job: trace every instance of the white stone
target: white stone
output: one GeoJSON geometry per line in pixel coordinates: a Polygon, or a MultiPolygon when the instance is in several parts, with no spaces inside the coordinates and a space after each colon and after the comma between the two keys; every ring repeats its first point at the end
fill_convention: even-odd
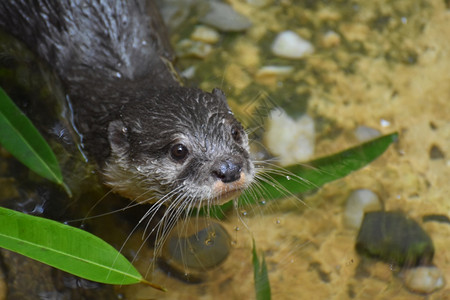
{"type": "Polygon", "coordinates": [[[178,57],[191,57],[204,58],[209,55],[212,51],[212,46],[209,44],[203,42],[197,41],[193,41],[189,39],[184,39],[180,41],[175,45],[175,49],[178,57]]]}
{"type": "Polygon", "coordinates": [[[307,160],[314,154],[315,138],[315,128],[314,121],[309,115],[304,115],[296,120],[290,117],[281,109],[277,108],[270,113],[267,123],[264,139],[269,151],[278,158],[281,165],[288,165],[307,160]]]}
{"type": "Polygon", "coordinates": [[[188,79],[192,79],[193,78],[195,74],[197,69],[196,66],[191,66],[181,72],[180,75],[184,78],[188,79]]]}
{"type": "Polygon", "coordinates": [[[344,221],[347,226],[351,228],[358,229],[360,228],[365,212],[381,210],[382,206],[378,196],[372,191],[367,189],[359,189],[352,192],[348,198],[346,204],[344,215],[344,221]]]}
{"type": "Polygon", "coordinates": [[[256,7],[264,7],[272,3],[274,1],[272,0],[246,0],[247,3],[256,7]]]}
{"type": "Polygon", "coordinates": [[[375,138],[380,136],[381,134],[378,130],[365,126],[358,126],[355,131],[355,135],[360,142],[364,142],[375,138]]]}
{"type": "Polygon", "coordinates": [[[278,34],[272,46],[272,51],[276,56],[293,59],[298,59],[303,57],[307,54],[313,53],[314,49],[313,45],[308,41],[302,38],[293,31],[285,31],[278,34]]]}
{"type": "Polygon", "coordinates": [[[441,288],[445,285],[445,281],[441,271],[437,267],[433,266],[419,266],[421,267],[412,268],[406,271],[405,270],[404,282],[405,286],[410,290],[414,292],[420,293],[427,294],[431,293],[441,288]]]}
{"type": "Polygon", "coordinates": [[[214,29],[207,26],[196,26],[196,27],[191,35],[191,39],[193,40],[200,41],[205,43],[212,44],[216,43],[219,39],[220,38],[220,34],[214,29]]]}
{"type": "Polygon", "coordinates": [[[277,77],[281,77],[286,76],[292,73],[294,69],[292,66],[278,66],[271,65],[267,66],[264,66],[259,69],[255,75],[256,78],[262,78],[274,76],[277,77]]]}
{"type": "Polygon", "coordinates": [[[203,23],[209,25],[218,29],[222,31],[241,31],[246,29],[250,27],[251,23],[248,18],[240,14],[233,9],[230,5],[224,3],[213,1],[207,2],[209,6],[209,11],[199,20],[203,23]]]}

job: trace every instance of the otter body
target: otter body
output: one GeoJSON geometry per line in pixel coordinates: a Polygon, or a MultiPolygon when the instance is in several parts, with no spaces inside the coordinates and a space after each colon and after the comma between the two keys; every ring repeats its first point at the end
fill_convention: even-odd
{"type": "Polygon", "coordinates": [[[220,204],[235,197],[253,181],[254,168],[249,156],[248,138],[242,127],[232,114],[222,90],[215,89],[210,93],[194,88],[182,87],[171,65],[174,57],[169,45],[166,32],[155,6],[151,1],[72,1],[62,0],[20,1],[8,0],[0,2],[0,27],[22,41],[33,51],[53,68],[63,83],[69,100],[73,107],[76,127],[80,134],[84,149],[97,164],[106,184],[122,195],[136,201],[164,204],[173,208],[220,204]]]}

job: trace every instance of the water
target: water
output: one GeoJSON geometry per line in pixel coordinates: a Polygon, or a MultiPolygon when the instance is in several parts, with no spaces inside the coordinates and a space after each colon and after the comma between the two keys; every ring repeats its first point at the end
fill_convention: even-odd
{"type": "MultiPolygon", "coordinates": [[[[254,297],[253,270],[251,259],[252,236],[259,251],[264,252],[267,260],[273,299],[424,299],[422,295],[410,293],[404,286],[396,268],[382,262],[364,262],[353,248],[357,232],[345,227],[342,220],[345,201],[352,190],[367,187],[378,194],[388,210],[401,210],[417,220],[429,214],[449,215],[450,141],[450,39],[450,17],[444,1],[311,1],[270,1],[262,8],[242,1],[232,0],[233,7],[251,19],[253,26],[245,33],[221,34],[222,41],[214,46],[212,53],[203,60],[187,59],[180,61],[181,70],[195,65],[197,71],[191,82],[208,91],[217,86],[224,90],[236,115],[251,129],[263,126],[270,107],[281,106],[294,118],[306,112],[313,117],[317,125],[316,156],[331,154],[358,143],[353,131],[360,125],[371,127],[383,133],[400,132],[400,141],[370,166],[343,179],[327,185],[312,195],[301,197],[306,206],[293,199],[274,202],[261,200],[261,205],[246,208],[230,214],[223,224],[231,238],[230,254],[223,264],[202,274],[202,281],[196,284],[188,284],[157,269],[149,272],[153,251],[146,248],[134,256],[142,243],[142,230],[132,236],[125,251],[144,275],[149,271],[148,278],[168,288],[169,292],[164,294],[140,285],[118,288],[125,299],[187,299],[241,299],[254,297]],[[301,60],[280,59],[271,54],[270,46],[277,33],[284,30],[293,30],[313,43],[316,52],[301,60]],[[257,71],[265,65],[291,66],[295,70],[287,77],[257,78],[257,71]],[[432,155],[437,147],[442,155],[432,155]]],[[[440,268],[446,279],[450,281],[449,224],[438,222],[427,222],[422,225],[433,239],[436,250],[434,264],[440,268]]],[[[114,217],[91,222],[100,235],[119,248],[132,228],[114,217]]],[[[97,185],[91,191],[77,196],[99,200],[106,191],[97,185]]],[[[189,24],[173,35],[174,43],[188,36],[194,25],[189,24]]],[[[12,184],[9,175],[3,176],[2,181],[13,187],[27,177],[22,168],[12,184]]],[[[447,287],[430,295],[428,299],[447,299],[450,291],[447,287]]],[[[123,207],[124,203],[100,208],[93,215],[123,207]]],[[[79,213],[83,217],[95,201],[91,201],[79,213]]],[[[3,198],[18,198],[17,193],[10,197],[4,189],[3,198]]],[[[256,138],[261,139],[262,131],[255,131],[256,138]]],[[[81,186],[91,182],[87,178],[81,186]]]]}
{"type": "MultiPolygon", "coordinates": [[[[282,106],[293,118],[306,112],[315,119],[317,132],[315,157],[333,153],[359,143],[354,133],[359,125],[371,127],[384,134],[396,131],[400,133],[399,143],[393,146],[379,159],[369,166],[343,179],[327,185],[312,195],[301,197],[306,206],[290,199],[249,208],[243,224],[239,216],[230,215],[225,224],[233,239],[231,255],[218,271],[211,271],[210,281],[195,285],[188,285],[172,279],[159,277],[170,290],[169,294],[157,296],[169,299],[182,299],[188,294],[194,299],[201,296],[205,299],[238,299],[254,297],[251,258],[251,237],[255,238],[257,248],[265,253],[268,264],[273,299],[424,299],[423,295],[411,293],[404,287],[399,269],[380,262],[366,262],[353,250],[357,232],[345,227],[342,219],[346,200],[352,189],[369,188],[378,194],[388,211],[400,210],[419,221],[430,213],[449,214],[450,142],[450,89],[448,83],[450,79],[450,25],[449,12],[444,1],[337,1],[267,1],[267,5],[261,8],[242,1],[230,1],[236,9],[251,19],[253,26],[247,32],[235,34],[221,34],[221,40],[210,55],[202,60],[186,59],[179,62],[181,69],[195,66],[197,71],[192,81],[208,91],[217,86],[225,91],[234,111],[248,128],[263,127],[265,114],[254,116],[254,99],[263,91],[274,106],[282,106]],[[275,57],[270,51],[270,46],[277,33],[284,30],[293,30],[313,43],[316,51],[302,60],[288,60],[275,57]],[[265,65],[292,66],[295,71],[287,77],[257,78],[257,71],[265,65]],[[444,155],[437,159],[431,153],[436,145],[444,155]]],[[[436,250],[434,264],[439,267],[448,281],[450,277],[449,224],[428,221],[422,225],[433,239],[436,250]]],[[[428,299],[447,299],[450,291],[448,286],[430,295],[428,299]]],[[[174,34],[174,43],[190,35],[189,24],[174,34]]]]}

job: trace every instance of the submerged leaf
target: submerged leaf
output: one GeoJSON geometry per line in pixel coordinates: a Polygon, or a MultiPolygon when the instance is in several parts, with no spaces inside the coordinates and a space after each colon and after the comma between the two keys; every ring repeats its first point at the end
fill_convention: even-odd
{"type": "MultiPolygon", "coordinates": [[[[266,200],[275,199],[280,198],[287,195],[286,191],[291,194],[297,194],[306,192],[317,188],[329,182],[342,178],[355,171],[367,165],[381,155],[388,147],[393,142],[397,139],[397,133],[394,133],[380,137],[357,146],[329,156],[317,159],[307,163],[285,167],[286,172],[282,175],[274,174],[270,174],[274,182],[260,182],[260,186],[266,200]]],[[[246,192],[241,198],[248,199],[252,193],[246,192]]]]}
{"type": "Polygon", "coordinates": [[[160,290],[165,290],[157,285],[147,282],[124,256],[111,246],[99,238],[85,231],[54,221],[21,213],[0,207],[0,247],[8,249],[80,277],[90,280],[103,283],[124,285],[142,282],[160,290]]]}
{"type": "MultiPolygon", "coordinates": [[[[256,203],[262,199],[269,200],[282,198],[290,195],[294,195],[307,192],[320,187],[326,183],[342,178],[355,171],[367,165],[381,155],[398,137],[398,133],[393,133],[375,139],[354,147],[332,155],[314,160],[303,164],[294,165],[283,168],[276,174],[270,173],[271,180],[263,181],[258,181],[257,188],[258,192],[248,189],[242,194],[238,200],[238,205],[246,205],[256,203]]],[[[223,218],[226,211],[233,206],[233,200],[221,206],[210,207],[209,214],[217,218],[223,218]]]]}
{"type": "Polygon", "coordinates": [[[268,276],[267,267],[264,255],[262,255],[261,259],[258,257],[256,249],[255,241],[253,240],[252,254],[253,252],[252,260],[254,272],[254,281],[256,297],[257,300],[271,300],[271,293],[270,284],[268,276]]]}
{"type": "Polygon", "coordinates": [[[21,162],[36,173],[64,187],[70,196],[70,191],[63,181],[61,171],[57,160],[53,152],[50,147],[38,131],[31,122],[20,110],[7,95],[1,87],[0,90],[0,144],[21,162]]]}

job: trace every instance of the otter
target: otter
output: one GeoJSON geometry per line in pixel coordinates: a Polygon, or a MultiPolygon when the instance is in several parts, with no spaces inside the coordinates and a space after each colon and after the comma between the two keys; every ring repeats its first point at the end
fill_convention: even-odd
{"type": "Polygon", "coordinates": [[[0,1],[0,27],[23,42],[55,71],[61,79],[74,112],[74,119],[84,150],[95,163],[106,185],[124,197],[143,203],[149,203],[169,207],[173,213],[179,209],[221,204],[235,198],[252,183],[255,173],[253,164],[250,158],[248,137],[242,126],[236,119],[227,103],[225,94],[217,88],[209,92],[194,88],[183,86],[172,65],[175,56],[168,42],[167,33],[156,6],[152,1],[138,0],[109,2],[98,0],[89,1],[49,0],[28,1],[20,0],[0,1]]]}

